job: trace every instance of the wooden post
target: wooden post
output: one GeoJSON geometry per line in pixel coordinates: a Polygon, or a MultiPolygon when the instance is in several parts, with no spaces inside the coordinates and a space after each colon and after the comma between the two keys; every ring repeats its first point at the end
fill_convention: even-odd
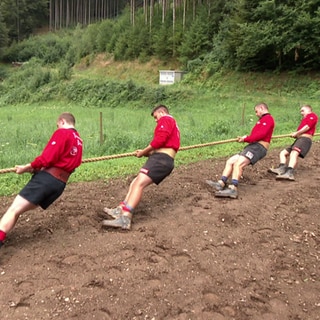
{"type": "Polygon", "coordinates": [[[103,140],[103,133],[102,118],[102,112],[100,112],[100,145],[102,145],[104,141],[103,140]]]}
{"type": "Polygon", "coordinates": [[[242,115],[242,121],[241,125],[244,125],[245,111],[245,104],[243,104],[242,115]]]}

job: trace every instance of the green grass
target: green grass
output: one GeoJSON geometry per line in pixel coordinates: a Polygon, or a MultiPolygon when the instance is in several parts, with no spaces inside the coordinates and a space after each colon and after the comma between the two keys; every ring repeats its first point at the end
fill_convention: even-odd
{"type": "MultiPolygon", "coordinates": [[[[159,101],[168,105],[180,128],[182,147],[229,139],[249,133],[256,120],[253,108],[256,103],[263,101],[269,104],[270,110],[276,121],[275,135],[287,134],[295,130],[300,120],[299,107],[304,103],[312,104],[315,112],[320,114],[318,90],[306,90],[319,81],[309,77],[286,77],[269,74],[244,74],[233,73],[211,79],[211,82],[200,85],[178,84],[171,87],[188,93],[184,98],[175,102],[159,101]]],[[[70,111],[76,116],[78,130],[84,141],[84,159],[88,159],[108,155],[127,153],[146,146],[152,137],[155,123],[149,112],[153,106],[145,105],[137,106],[129,103],[112,107],[83,107],[76,104],[63,101],[45,103],[12,105],[0,108],[0,122],[2,130],[0,137],[0,168],[6,168],[32,161],[42,150],[56,127],[56,118],[61,112],[70,111]]],[[[99,180],[106,180],[116,177],[124,177],[136,173],[145,160],[132,157],[126,157],[113,160],[97,161],[83,164],[71,177],[70,182],[99,180]]],[[[178,152],[176,166],[214,157],[225,157],[242,149],[243,145],[234,143],[220,145],[178,152]]],[[[26,174],[21,176],[13,173],[0,174],[0,195],[9,195],[17,193],[30,177],[26,174]]],[[[103,77],[103,72],[98,73],[89,69],[84,72],[75,70],[75,77],[79,76],[86,77],[85,73],[103,77]]],[[[272,148],[280,147],[289,144],[291,139],[273,140],[272,148]]],[[[118,65],[111,67],[107,76],[116,78],[118,65]]],[[[130,77],[134,80],[134,73],[130,73],[130,77]]]]}
{"type": "Polygon", "coordinates": [[[168,61],[170,60],[161,61],[153,59],[145,63],[140,63],[136,61],[128,61],[124,63],[120,61],[115,61],[110,55],[98,54],[88,67],[86,59],[74,68],[75,72],[74,71],[75,76],[88,79],[89,78],[93,79],[110,78],[118,81],[121,80],[125,81],[130,80],[140,84],[151,84],[157,85],[159,82],[159,70],[171,70],[180,69],[176,61],[168,61]]]}

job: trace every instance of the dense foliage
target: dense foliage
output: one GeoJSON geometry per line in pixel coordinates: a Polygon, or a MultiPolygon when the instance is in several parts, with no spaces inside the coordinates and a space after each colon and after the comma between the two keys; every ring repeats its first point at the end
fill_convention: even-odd
{"type": "MultiPolygon", "coordinates": [[[[48,0],[0,0],[0,12],[5,23],[7,30],[6,34],[9,38],[10,42],[15,41],[19,41],[32,33],[35,29],[47,24],[48,10],[48,0]]],[[[1,49],[1,43],[0,46],[1,49]]]]}
{"type": "Polygon", "coordinates": [[[230,15],[222,22],[220,32],[215,36],[214,47],[220,62],[234,68],[240,68],[245,70],[286,69],[319,69],[319,59],[315,58],[320,54],[320,33],[318,27],[320,20],[320,1],[307,1],[303,0],[287,1],[254,1],[247,0],[239,2],[234,13],[230,15]]]}
{"type": "Polygon", "coordinates": [[[5,23],[4,24],[3,18],[0,10],[0,56],[1,58],[3,48],[5,48],[7,44],[8,38],[7,34],[8,34],[5,23]]]}
{"type": "Polygon", "coordinates": [[[90,108],[94,106],[96,108],[117,107],[117,106],[130,103],[132,107],[151,106],[161,101],[169,101],[173,103],[180,99],[184,99],[188,93],[187,89],[182,90],[175,87],[170,88],[165,86],[143,85],[139,85],[133,81],[120,81],[103,78],[92,79],[79,77],[72,77],[72,69],[64,62],[60,64],[54,69],[48,67],[48,64],[37,58],[32,58],[26,63],[7,74],[4,73],[5,81],[0,82],[0,107],[22,103],[43,103],[55,100],[60,100],[69,103],[76,103],[82,107],[90,108]]]}
{"type": "Polygon", "coordinates": [[[124,7],[127,2],[126,0],[83,0],[79,1],[73,0],[47,0],[49,3],[49,30],[55,30],[74,26],[79,23],[86,25],[105,19],[112,18],[118,16],[121,11],[124,7]]]}
{"type": "MultiPolygon", "coordinates": [[[[49,10],[47,0],[0,0],[0,54],[6,46],[8,37],[12,44],[2,56],[4,61],[26,61],[32,57],[41,57],[44,50],[44,62],[61,62],[68,50],[67,61],[72,63],[84,56],[100,52],[112,53],[117,60],[139,59],[144,62],[152,55],[164,60],[174,58],[180,61],[183,67],[202,74],[205,70],[209,76],[218,69],[222,67],[247,71],[284,70],[318,70],[320,66],[319,56],[320,52],[320,0],[288,0],[284,1],[268,0],[215,0],[199,1],[191,0],[181,1],[177,0],[147,1],[106,1],[104,6],[97,0],[96,9],[101,8],[100,16],[108,11],[113,17],[128,3],[127,9],[115,19],[105,19],[100,22],[83,27],[91,21],[86,15],[94,13],[89,7],[77,8],[80,16],[73,20],[65,17],[65,11],[69,12],[74,4],[72,0],[62,1],[63,6],[57,6],[61,2],[51,1],[49,10]],[[64,44],[63,48],[59,47],[61,41],[57,39],[37,40],[43,43],[39,46],[26,42],[12,42],[23,38],[40,25],[48,25],[48,11],[55,11],[54,19],[59,19],[54,28],[63,26],[66,21],[61,22],[62,18],[72,21],[83,21],[76,29],[69,31],[75,33],[64,44]],[[52,56],[48,58],[48,51],[53,49],[52,56]]],[[[82,6],[92,3],[83,1],[82,6]]]]}

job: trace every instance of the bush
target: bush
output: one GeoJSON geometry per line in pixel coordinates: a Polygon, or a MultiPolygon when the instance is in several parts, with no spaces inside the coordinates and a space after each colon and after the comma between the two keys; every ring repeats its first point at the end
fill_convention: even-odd
{"type": "Polygon", "coordinates": [[[7,77],[8,73],[6,69],[1,66],[0,67],[0,82],[2,81],[7,77]]]}
{"type": "Polygon", "coordinates": [[[43,67],[40,61],[36,59],[32,59],[27,63],[23,64],[20,68],[18,68],[7,77],[5,82],[2,87],[2,90],[4,94],[2,101],[7,104],[14,104],[22,102],[30,102],[35,101],[34,96],[35,94],[39,97],[38,93],[40,88],[50,83],[52,79],[51,71],[43,67]]]}
{"type": "Polygon", "coordinates": [[[114,22],[111,20],[103,20],[99,25],[98,32],[96,38],[96,44],[97,50],[98,52],[102,52],[106,51],[109,43],[113,34],[114,28],[114,22]]]}
{"type": "Polygon", "coordinates": [[[63,38],[58,34],[49,33],[45,35],[31,37],[23,41],[17,43],[13,43],[5,52],[3,58],[4,61],[13,62],[15,61],[24,62],[28,61],[32,58],[36,58],[40,59],[45,63],[49,64],[59,62],[65,56],[68,51],[71,44],[71,37],[67,34],[63,34],[63,38]]]}
{"type": "Polygon", "coordinates": [[[72,75],[72,69],[70,65],[67,62],[63,62],[59,65],[58,70],[58,80],[70,80],[72,75]]]}

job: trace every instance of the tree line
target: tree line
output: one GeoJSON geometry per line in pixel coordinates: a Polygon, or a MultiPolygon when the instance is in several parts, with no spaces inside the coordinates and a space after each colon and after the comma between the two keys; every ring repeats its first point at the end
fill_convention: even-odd
{"type": "Polygon", "coordinates": [[[320,50],[320,0],[122,0],[0,0],[0,56],[8,60],[13,59],[18,51],[7,47],[14,40],[22,39],[31,32],[32,28],[46,25],[54,32],[63,29],[77,26],[74,31],[77,35],[77,44],[64,46],[82,51],[76,57],[99,52],[109,52],[117,59],[139,59],[143,61],[152,56],[165,60],[173,58],[179,60],[186,69],[209,76],[222,67],[240,70],[318,70],[320,66],[319,54],[320,50]],[[79,49],[81,42],[83,47],[79,49]]]}
{"type": "Polygon", "coordinates": [[[76,25],[80,23],[83,25],[88,25],[104,19],[108,19],[116,17],[119,13],[124,7],[127,1],[115,0],[81,0],[83,1],[75,0],[50,0],[49,5],[49,30],[55,30],[65,28],[76,25]]]}
{"type": "Polygon", "coordinates": [[[30,35],[36,28],[46,27],[51,31],[63,28],[67,28],[78,24],[87,25],[105,19],[111,18],[118,15],[128,2],[128,0],[0,0],[0,16],[7,29],[9,39],[19,41],[30,35]]]}

